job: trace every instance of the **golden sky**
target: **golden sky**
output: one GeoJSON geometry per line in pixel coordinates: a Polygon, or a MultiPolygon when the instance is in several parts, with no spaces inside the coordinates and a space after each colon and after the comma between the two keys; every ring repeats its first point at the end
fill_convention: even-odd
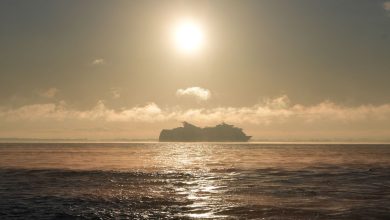
{"type": "Polygon", "coordinates": [[[224,121],[241,127],[250,135],[259,140],[390,140],[390,1],[339,1],[335,0],[313,1],[146,1],[1,1],[0,7],[0,138],[81,138],[134,139],[157,138],[160,129],[179,126],[183,120],[204,126],[216,124],[224,121]]]}

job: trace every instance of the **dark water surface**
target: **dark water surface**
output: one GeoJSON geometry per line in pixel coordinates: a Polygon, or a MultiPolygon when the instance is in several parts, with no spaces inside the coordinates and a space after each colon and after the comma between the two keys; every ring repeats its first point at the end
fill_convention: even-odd
{"type": "Polygon", "coordinates": [[[390,145],[371,145],[351,144],[347,145],[325,144],[261,144],[161,143],[91,144],[82,143],[78,144],[0,144],[0,219],[195,219],[325,219],[390,219],[390,145]]]}

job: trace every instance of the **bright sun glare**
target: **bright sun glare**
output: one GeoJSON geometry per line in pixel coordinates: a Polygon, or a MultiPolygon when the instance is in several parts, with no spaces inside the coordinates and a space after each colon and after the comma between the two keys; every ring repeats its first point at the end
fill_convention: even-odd
{"type": "Polygon", "coordinates": [[[204,34],[202,29],[199,24],[196,23],[191,21],[183,21],[177,25],[174,30],[174,42],[177,47],[180,51],[188,53],[192,53],[198,51],[203,46],[204,42],[204,34]]]}

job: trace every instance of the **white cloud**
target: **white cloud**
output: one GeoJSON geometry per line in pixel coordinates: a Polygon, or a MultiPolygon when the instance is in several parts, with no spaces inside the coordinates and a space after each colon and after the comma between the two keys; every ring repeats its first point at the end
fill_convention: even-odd
{"type": "Polygon", "coordinates": [[[56,88],[53,87],[46,90],[40,91],[37,93],[42,97],[48,98],[52,98],[56,96],[56,94],[60,91],[56,88]]]}
{"type": "Polygon", "coordinates": [[[204,101],[210,99],[211,95],[210,91],[207,89],[206,89],[199,87],[191,87],[183,89],[179,89],[176,91],[176,95],[180,97],[183,96],[195,97],[196,98],[199,100],[203,100],[204,101]]]}
{"type": "Polygon", "coordinates": [[[94,60],[90,63],[93,65],[102,65],[106,63],[106,61],[102,58],[98,58],[94,60]]]}

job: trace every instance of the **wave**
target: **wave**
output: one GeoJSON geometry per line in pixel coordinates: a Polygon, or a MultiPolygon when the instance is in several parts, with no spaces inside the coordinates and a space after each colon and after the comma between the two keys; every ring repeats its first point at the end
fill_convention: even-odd
{"type": "Polygon", "coordinates": [[[0,169],[0,219],[108,219],[113,218],[126,219],[161,219],[222,218],[254,219],[258,218],[273,219],[390,219],[390,167],[382,166],[335,166],[316,166],[297,169],[264,168],[258,169],[227,168],[204,170],[181,171],[169,170],[163,172],[50,169],[0,169]]]}

